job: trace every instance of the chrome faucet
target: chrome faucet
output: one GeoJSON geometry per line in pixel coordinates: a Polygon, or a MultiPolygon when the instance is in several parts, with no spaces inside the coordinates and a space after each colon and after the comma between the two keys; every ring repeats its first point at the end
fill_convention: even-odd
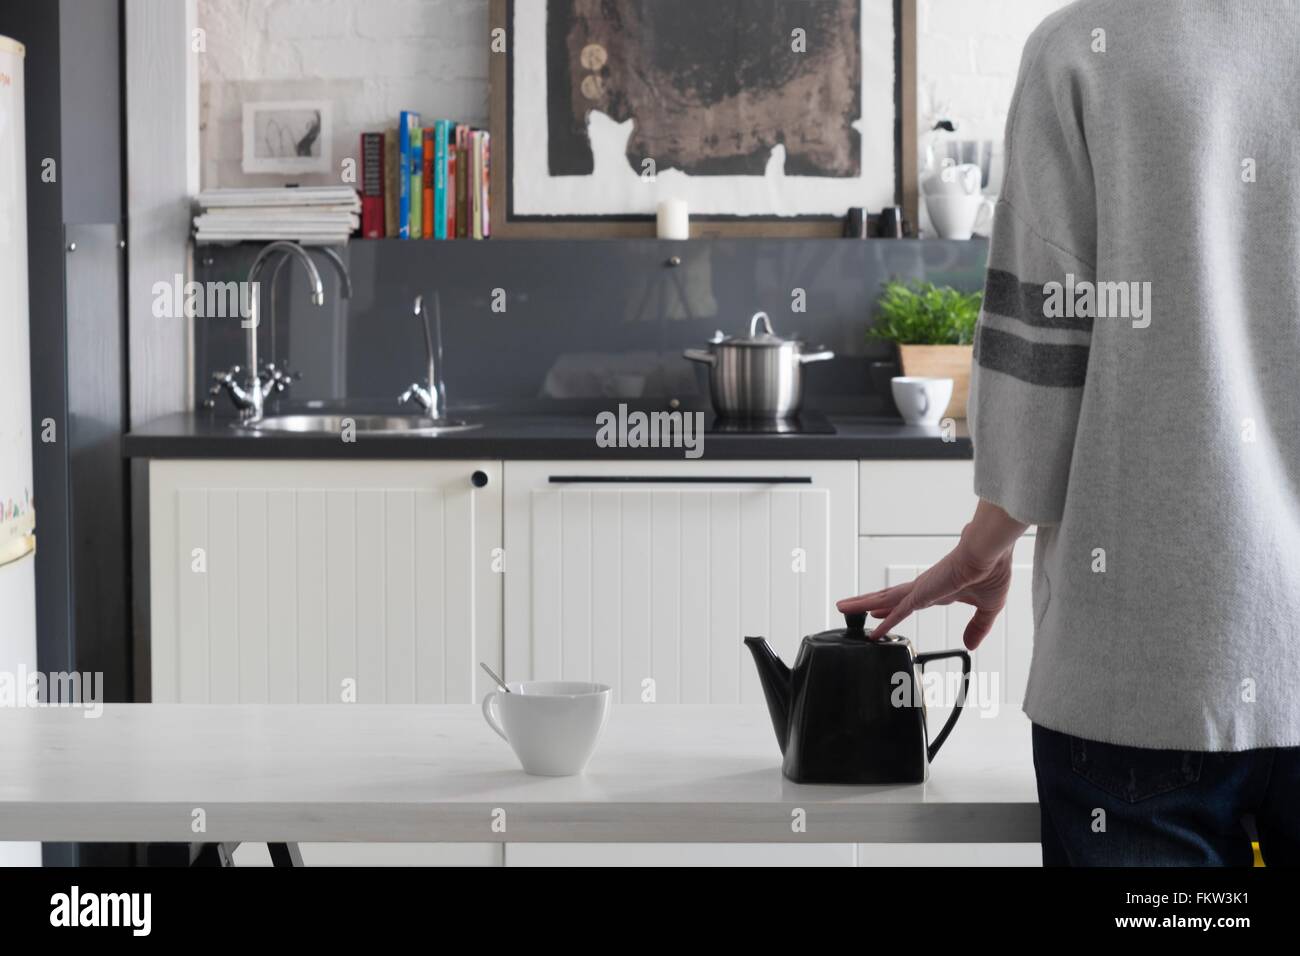
{"type": "MultiPolygon", "coordinates": [[[[249,296],[250,312],[244,324],[246,331],[246,353],[244,366],[237,365],[226,371],[214,373],[210,395],[213,399],[224,390],[231,398],[243,423],[252,424],[261,421],[265,399],[275,392],[283,392],[293,379],[292,375],[270,364],[265,368],[259,367],[257,334],[260,323],[260,299],[259,276],[271,258],[281,253],[298,258],[306,269],[312,288],[311,302],[320,307],[326,299],[318,270],[308,253],[298,243],[282,240],[267,244],[253,262],[246,280],[253,293],[249,296]]],[[[345,274],[340,260],[334,255],[330,260],[345,274]]],[[[349,283],[344,289],[350,293],[349,283]]]]}
{"type": "Polygon", "coordinates": [[[436,337],[430,328],[428,316],[423,304],[423,295],[417,295],[413,304],[413,315],[420,320],[425,342],[427,363],[427,386],[418,382],[410,385],[398,398],[399,403],[404,404],[413,400],[424,409],[429,418],[441,421],[445,416],[446,408],[445,387],[441,374],[442,357],[440,299],[435,292],[434,301],[434,321],[436,337]]]}
{"type": "MultiPolygon", "coordinates": [[[[287,253],[280,258],[272,272],[270,285],[269,334],[271,359],[262,363],[259,376],[276,394],[281,395],[295,382],[301,379],[301,373],[291,369],[288,358],[277,359],[276,336],[277,329],[276,314],[279,280],[285,266],[293,260],[287,253]]],[[[323,254],[336,273],[339,281],[340,297],[345,300],[351,300],[352,286],[348,269],[338,252],[333,247],[321,246],[315,250],[323,254]]]]}

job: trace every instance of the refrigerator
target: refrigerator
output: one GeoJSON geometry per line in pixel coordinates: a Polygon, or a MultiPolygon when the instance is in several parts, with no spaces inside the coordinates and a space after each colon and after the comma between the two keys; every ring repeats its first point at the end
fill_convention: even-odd
{"type": "MultiPolygon", "coordinates": [[[[26,692],[22,676],[36,672],[35,527],[32,456],[28,290],[23,45],[0,35],[0,681],[8,682],[11,694],[26,692]]],[[[40,865],[40,843],[0,843],[0,865],[40,865]]],[[[0,711],[0,739],[3,735],[3,715],[0,711]]]]}

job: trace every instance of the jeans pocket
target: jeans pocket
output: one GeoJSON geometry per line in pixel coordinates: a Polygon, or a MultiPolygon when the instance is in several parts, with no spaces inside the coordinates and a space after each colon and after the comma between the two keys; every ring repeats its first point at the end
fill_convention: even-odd
{"type": "Polygon", "coordinates": [[[1074,737],[1071,741],[1071,763],[1074,773],[1113,797],[1129,803],[1135,803],[1194,784],[1201,778],[1204,754],[1190,751],[1156,750],[1116,745],[1074,737]]]}

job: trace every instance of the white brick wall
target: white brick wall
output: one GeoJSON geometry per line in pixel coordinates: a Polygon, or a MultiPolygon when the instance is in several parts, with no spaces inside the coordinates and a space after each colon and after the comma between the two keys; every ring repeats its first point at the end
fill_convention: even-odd
{"type": "MultiPolygon", "coordinates": [[[[206,33],[206,53],[201,57],[203,186],[272,185],[277,177],[244,175],[240,169],[243,100],[326,99],[334,103],[334,160],[356,156],[359,133],[393,124],[400,109],[414,109],[429,117],[449,117],[485,127],[488,117],[487,0],[199,0],[199,23],[206,33]]],[[[1067,0],[919,0],[918,49],[921,126],[937,114],[959,118],[963,137],[1000,140],[1023,42],[1036,24],[1067,0]]],[[[303,183],[337,181],[337,177],[299,177],[303,183]]]]}
{"type": "MultiPolygon", "coordinates": [[[[205,31],[207,51],[200,59],[203,187],[276,184],[283,178],[242,173],[242,102],[248,100],[325,99],[333,103],[333,157],[336,169],[341,158],[358,156],[360,132],[394,126],[400,109],[415,109],[427,117],[457,118],[482,127],[488,123],[488,0],[198,0],[198,21],[205,31]]],[[[336,175],[294,177],[304,183],[339,182],[336,175]]]]}
{"type": "Polygon", "coordinates": [[[926,128],[926,120],[945,115],[960,121],[960,136],[971,139],[991,139],[1000,144],[1023,46],[1030,33],[1047,15],[1066,5],[1069,0],[918,0],[918,77],[921,129],[926,128]]]}

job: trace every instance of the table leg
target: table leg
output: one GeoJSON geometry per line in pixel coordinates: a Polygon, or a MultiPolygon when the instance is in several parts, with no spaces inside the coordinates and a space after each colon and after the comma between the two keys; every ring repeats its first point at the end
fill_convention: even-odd
{"type": "Polygon", "coordinates": [[[303,867],[304,865],[298,843],[267,843],[273,867],[303,867]]]}
{"type": "MultiPolygon", "coordinates": [[[[207,843],[198,845],[190,865],[197,867],[232,867],[236,865],[233,858],[234,851],[240,845],[239,841],[230,843],[207,843]]],[[[303,867],[304,865],[298,843],[268,842],[267,846],[273,867],[303,867]]]]}
{"type": "Polygon", "coordinates": [[[191,863],[195,867],[234,867],[233,853],[239,844],[235,843],[209,843],[201,844],[191,863]]]}

